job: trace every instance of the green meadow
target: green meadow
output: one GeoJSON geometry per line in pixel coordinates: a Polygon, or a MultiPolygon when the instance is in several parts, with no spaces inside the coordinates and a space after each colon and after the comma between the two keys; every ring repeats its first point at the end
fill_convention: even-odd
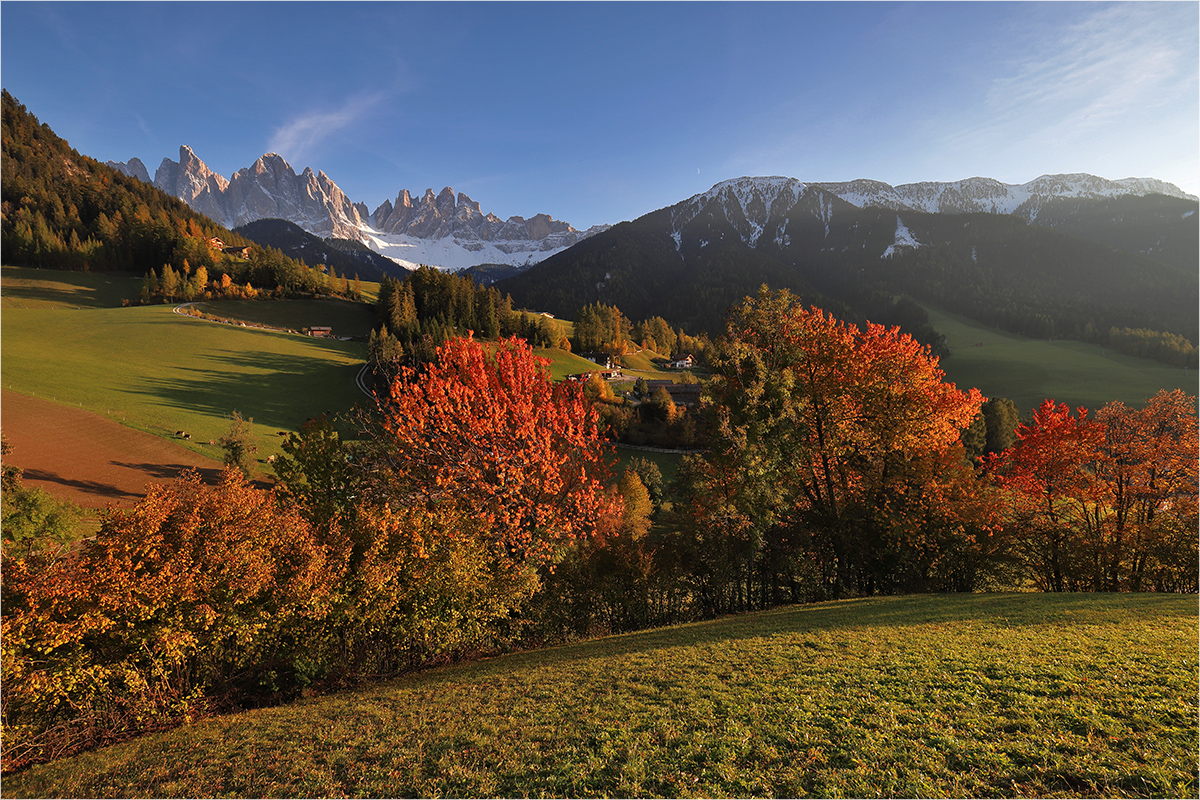
{"type": "Polygon", "coordinates": [[[534,351],[536,355],[549,360],[548,370],[552,381],[561,381],[569,375],[583,373],[600,369],[598,365],[577,355],[554,348],[536,348],[534,351]]]}
{"type": "Polygon", "coordinates": [[[139,295],[143,277],[125,273],[87,273],[3,266],[0,270],[0,304],[5,309],[15,308],[28,309],[86,309],[120,307],[123,300],[132,300],[139,295]]]}
{"type": "Polygon", "coordinates": [[[5,776],[6,797],[444,797],[1195,797],[1197,793],[1197,604],[1194,595],[978,594],[873,598],[794,607],[595,640],[436,669],[376,686],[207,720],[5,776]]]}
{"type": "Polygon", "coordinates": [[[1118,400],[1128,405],[1140,405],[1160,390],[1180,388],[1195,396],[1200,378],[1196,372],[1122,354],[1094,345],[1068,340],[1036,340],[996,330],[959,316],[927,307],[932,326],[946,336],[952,355],[940,361],[947,378],[961,388],[977,387],[986,397],[1008,397],[1024,415],[1048,397],[1073,407],[1082,406],[1094,411],[1111,401],[1118,400]]]}
{"type": "MultiPolygon", "coordinates": [[[[3,318],[4,387],[97,411],[134,428],[169,436],[182,429],[193,435],[188,446],[208,456],[220,456],[218,448],[207,444],[227,431],[232,410],[254,419],[262,458],[278,451],[278,431],[294,431],[306,418],[323,411],[344,412],[363,398],[352,380],[366,355],[364,344],[324,340],[202,322],[173,314],[170,306],[121,307],[122,301],[136,297],[141,287],[141,276],[66,272],[3,267],[0,290],[3,318]]],[[[946,335],[953,354],[941,362],[948,379],[963,387],[977,387],[987,396],[1009,397],[1026,413],[1046,397],[1095,410],[1113,399],[1138,405],[1163,387],[1197,393],[1197,374],[1078,342],[1034,340],[998,331],[935,309],[929,309],[932,325],[946,335]]],[[[198,303],[199,308],[216,316],[285,328],[330,325],[338,336],[366,336],[375,322],[368,306],[339,300],[315,299],[270,302],[232,301],[198,303]]],[[[597,368],[590,361],[555,349],[543,349],[553,380],[597,368]]],[[[628,377],[674,378],[676,373],[659,370],[647,352],[624,356],[628,377]]],[[[569,330],[570,321],[556,321],[569,330]]]]}
{"type": "MultiPolygon", "coordinates": [[[[0,296],[4,305],[0,333],[3,338],[3,386],[12,390],[95,411],[131,427],[171,438],[180,429],[193,435],[186,446],[220,461],[220,448],[210,444],[228,431],[233,410],[253,420],[261,460],[279,451],[279,431],[296,431],[307,418],[325,411],[344,412],[365,398],[353,381],[365,358],[365,344],[270,332],[208,322],[173,313],[172,306],[108,307],[120,301],[111,276],[4,269],[0,296]]],[[[141,284],[128,278],[135,294],[141,284]]]]}

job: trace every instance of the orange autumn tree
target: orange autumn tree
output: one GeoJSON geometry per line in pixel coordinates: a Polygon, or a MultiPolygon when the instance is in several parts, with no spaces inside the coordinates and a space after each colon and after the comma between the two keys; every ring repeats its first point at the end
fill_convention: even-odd
{"type": "Polygon", "coordinates": [[[537,569],[554,564],[574,541],[590,536],[604,518],[620,513],[619,495],[609,489],[611,451],[599,432],[596,413],[575,386],[551,384],[545,359],[535,357],[528,343],[513,337],[487,346],[469,337],[449,340],[438,349],[438,359],[419,370],[403,369],[379,404],[379,431],[370,450],[372,492],[378,501],[425,517],[421,527],[430,532],[420,545],[425,550],[452,540],[484,560],[492,582],[510,592],[502,605],[513,606],[537,588],[537,569]]]}
{"type": "Polygon", "coordinates": [[[810,593],[824,597],[940,584],[938,561],[944,559],[948,538],[968,539],[985,534],[986,514],[971,471],[959,469],[959,438],[984,402],[978,390],[961,391],[946,381],[929,349],[895,329],[869,324],[860,330],[814,308],[804,308],[793,294],[763,289],[733,312],[713,363],[716,374],[703,395],[716,436],[710,454],[688,466],[692,510],[707,533],[720,529],[745,569],[745,591],[732,587],[747,602],[757,569],[763,604],[777,600],[777,584],[805,573],[815,584],[810,593]],[[948,508],[940,498],[958,496],[965,504],[948,508]]]}

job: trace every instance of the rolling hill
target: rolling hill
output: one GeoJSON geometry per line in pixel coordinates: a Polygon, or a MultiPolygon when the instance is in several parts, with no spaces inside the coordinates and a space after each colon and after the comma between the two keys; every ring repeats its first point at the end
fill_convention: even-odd
{"type": "Polygon", "coordinates": [[[1196,599],[1166,595],[977,594],[874,598],[814,604],[587,641],[438,669],[367,688],[207,720],[5,776],[6,797],[258,796],[485,797],[713,797],[730,796],[1057,797],[1196,796],[1196,599]]]}

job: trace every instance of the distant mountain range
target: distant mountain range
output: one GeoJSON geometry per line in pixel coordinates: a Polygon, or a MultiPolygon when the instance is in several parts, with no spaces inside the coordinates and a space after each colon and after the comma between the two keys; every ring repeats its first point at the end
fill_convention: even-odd
{"type": "MultiPolygon", "coordinates": [[[[285,219],[317,237],[359,241],[408,269],[423,263],[451,270],[488,264],[523,269],[564,251],[610,226],[595,226],[582,232],[545,214],[502,220],[465,195],[446,187],[436,194],[429,188],[418,201],[406,189],[371,212],[364,204],[352,202],[326,174],[306,168],[299,174],[278,154],[267,154],[227,179],[213,172],[186,146],[181,146],[179,162],[164,158],[151,182],[146,166],[137,158],[107,165],[152,184],[231,229],[262,219],[285,219]]],[[[778,215],[780,204],[790,206],[819,196],[817,217],[829,216],[835,199],[853,207],[940,214],[988,213],[1016,215],[1030,222],[1182,266],[1196,263],[1196,239],[1187,235],[1196,223],[1169,219],[1174,207],[1133,223],[1125,219],[1131,198],[1158,197],[1193,202],[1197,199],[1168,183],[1147,177],[1113,181],[1086,174],[1047,175],[1017,186],[986,178],[893,185],[867,179],[837,183],[805,183],[786,177],[739,178],[721,183],[672,207],[672,236],[678,238],[690,222],[716,201],[729,209],[733,227],[749,246],[757,249],[761,236],[782,236],[780,225],[790,218],[778,215]],[[779,216],[772,231],[762,228],[774,216],[779,216]]],[[[905,248],[903,239],[892,246],[905,248]]]]}
{"type": "Polygon", "coordinates": [[[1151,180],[1109,181],[1089,175],[1059,175],[1014,187],[986,179],[892,187],[878,182],[808,183],[785,177],[739,178],[627,223],[622,223],[495,285],[520,305],[571,318],[583,305],[599,302],[618,306],[632,320],[660,315],[691,330],[719,331],[727,308],[765,283],[774,288],[790,287],[821,306],[841,305],[848,314],[888,323],[892,299],[903,294],[1005,329],[1037,336],[1094,340],[1114,326],[1170,331],[1196,341],[1200,228],[1197,224],[1197,199],[1168,184],[1151,180]]]}
{"type": "MultiPolygon", "coordinates": [[[[229,180],[213,172],[188,146],[181,146],[179,162],[164,158],[154,175],[153,185],[230,229],[263,219],[284,219],[319,237],[359,241],[408,269],[424,264],[453,270],[482,264],[529,265],[607,228],[599,225],[581,233],[568,224],[541,213],[529,219],[517,216],[502,220],[492,213],[483,213],[478,203],[448,187],[436,194],[429,188],[418,202],[406,189],[401,191],[394,202],[386,201],[371,213],[363,203],[353,203],[325,173],[306,168],[298,176],[284,158],[273,153],[263,155],[252,166],[239,170],[229,180]]],[[[136,157],[128,162],[106,162],[110,167],[151,183],[146,166],[136,157]]]]}

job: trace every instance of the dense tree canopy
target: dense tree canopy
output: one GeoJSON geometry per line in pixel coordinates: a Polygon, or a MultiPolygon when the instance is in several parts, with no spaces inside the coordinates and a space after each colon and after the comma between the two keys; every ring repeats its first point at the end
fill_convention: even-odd
{"type": "Polygon", "coordinates": [[[1072,410],[1049,399],[1018,429],[1016,446],[991,457],[991,465],[1006,492],[1011,526],[1018,532],[1018,544],[1041,588],[1052,590],[1137,591],[1147,589],[1196,591],[1197,465],[1197,428],[1195,398],[1177,390],[1157,393],[1143,409],[1130,409],[1120,403],[1109,403],[1091,420],[1086,409],[1072,410]]]}
{"type": "Polygon", "coordinates": [[[551,562],[562,547],[593,529],[598,519],[614,511],[606,491],[605,447],[598,430],[596,414],[573,385],[551,384],[544,359],[536,358],[526,342],[513,338],[488,346],[469,338],[452,339],[439,348],[439,359],[419,371],[405,367],[380,405],[382,433],[377,440],[378,488],[384,495],[406,505],[419,504],[433,510],[454,509],[473,535],[487,538],[499,563],[508,569],[551,562]]]}
{"type": "MultiPolygon", "coordinates": [[[[714,436],[710,452],[692,465],[693,503],[697,520],[740,541],[748,565],[765,549],[800,548],[819,571],[819,592],[831,596],[878,589],[899,580],[899,561],[910,556],[915,533],[900,534],[901,529],[940,514],[933,487],[958,481],[959,437],[978,412],[983,401],[977,389],[964,392],[947,383],[927,349],[897,330],[869,324],[863,330],[843,324],[817,308],[804,309],[790,292],[771,293],[765,288],[732,313],[727,332],[711,359],[715,375],[705,390],[704,401],[713,418],[714,436]]],[[[928,564],[923,573],[900,583],[908,589],[929,585],[928,564]]]]}

